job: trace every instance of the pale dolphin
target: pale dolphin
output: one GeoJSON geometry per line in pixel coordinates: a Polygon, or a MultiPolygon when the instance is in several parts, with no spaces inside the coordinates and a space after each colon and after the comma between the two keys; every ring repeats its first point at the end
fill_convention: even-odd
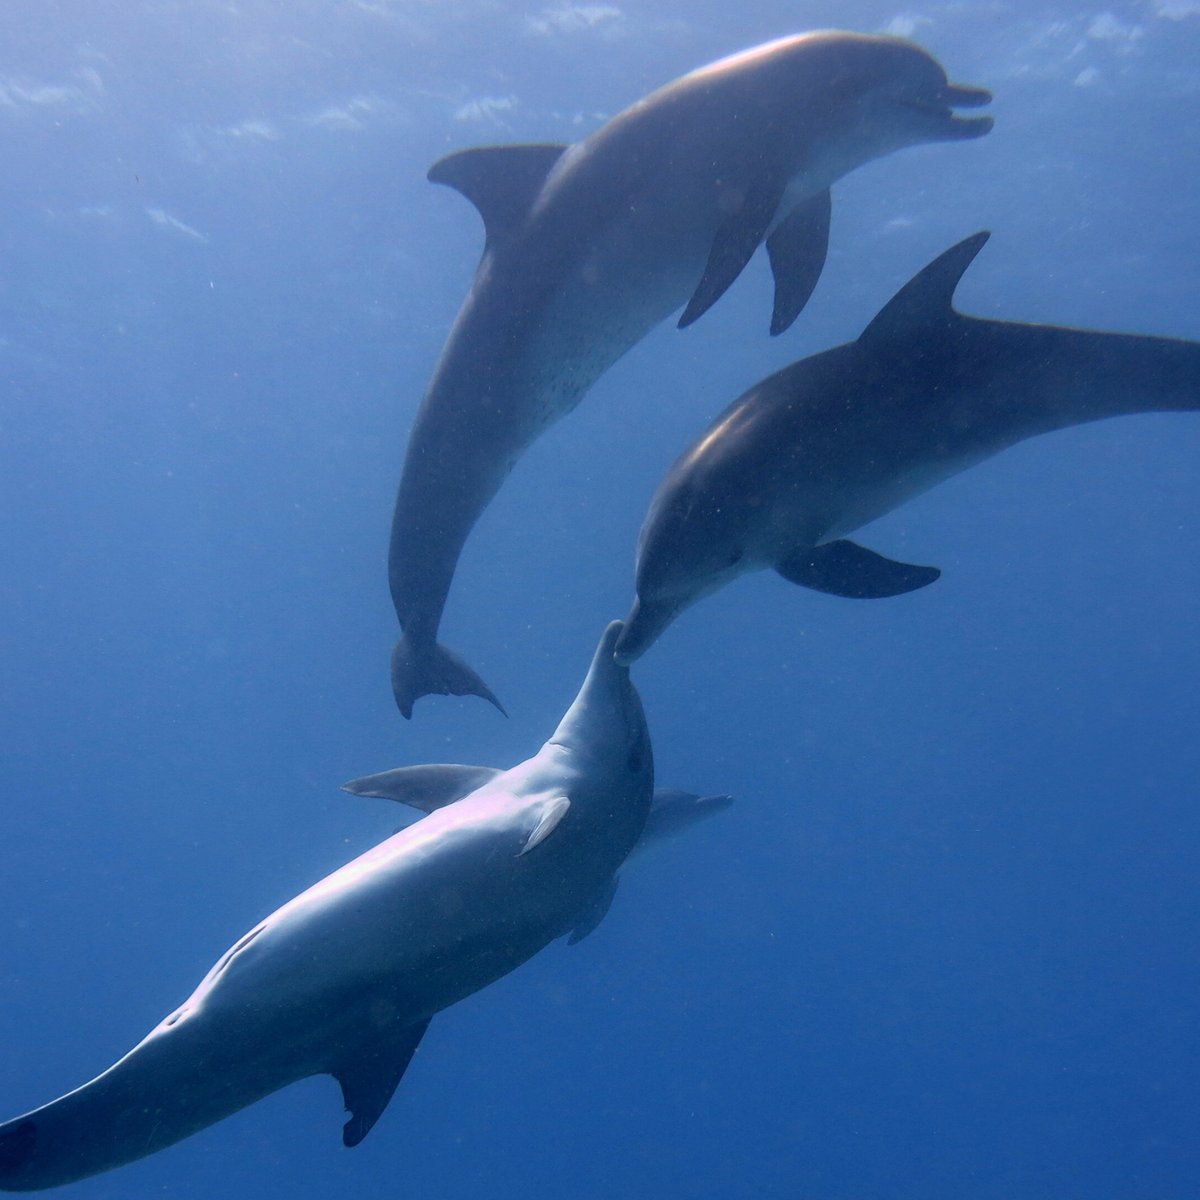
{"type": "Polygon", "coordinates": [[[477,205],[485,223],[486,246],[471,289],[454,325],[412,428],[394,512],[389,557],[389,587],[403,634],[392,653],[391,678],[396,703],[405,718],[423,694],[475,694],[501,705],[465,661],[436,641],[455,566],[469,533],[521,454],[547,426],[573,409],[589,386],[619,357],[674,310],[686,304],[679,325],[689,325],[721,296],[765,239],[775,278],[774,333],[788,327],[810,296],[826,257],[831,184],[858,165],[914,143],[979,137],[991,127],[990,117],[956,118],[952,108],[987,103],[987,91],[950,84],[941,66],[922,49],[898,38],[827,32],[783,38],[699,69],[643,99],[575,146],[529,145],[464,150],[435,164],[429,179],[455,187],[477,205]]]}
{"type": "MultiPolygon", "coordinates": [[[[342,787],[353,794],[394,800],[426,813],[435,811],[458,796],[459,780],[478,779],[481,785],[498,773],[493,768],[445,764],[441,765],[394,769],[348,782],[342,787]]],[[[650,810],[641,836],[625,861],[642,856],[649,847],[673,841],[696,823],[728,808],[733,798],[727,795],[701,795],[680,790],[660,788],[654,791],[650,810]]],[[[581,913],[568,938],[569,944],[575,945],[596,928],[607,914],[617,891],[618,877],[615,873],[608,887],[581,913]]]]}
{"type": "Polygon", "coordinates": [[[1099,419],[1126,414],[1200,409],[1200,342],[972,318],[954,311],[951,301],[959,279],[989,237],[981,232],[954,246],[921,271],[878,314],[858,340],[797,362],[749,389],[679,458],[659,485],[641,530],[636,561],[636,599],[617,647],[617,659],[628,664],[640,656],[683,609],[745,572],[774,567],[785,579],[820,591],[855,598],[889,597],[925,586],[939,577],[938,569],[894,562],[845,539],[846,535],[942,481],[1026,438],[1099,419]]]}
{"type": "Polygon", "coordinates": [[[552,736],[535,756],[505,772],[428,770],[447,803],[303,892],[245,935],[219,960],[190,998],[121,1060],[90,1083],[0,1127],[0,1190],[35,1190],[72,1182],[156,1152],[301,1078],[325,1072],[338,1078],[350,1117],[342,1133],[346,1146],[359,1143],[382,1113],[433,1015],[508,973],[579,922],[610,889],[614,874],[642,834],[651,805],[653,769],[650,741],[639,697],[612,652],[621,625],[613,623],[600,642],[583,687],[552,736]]]}

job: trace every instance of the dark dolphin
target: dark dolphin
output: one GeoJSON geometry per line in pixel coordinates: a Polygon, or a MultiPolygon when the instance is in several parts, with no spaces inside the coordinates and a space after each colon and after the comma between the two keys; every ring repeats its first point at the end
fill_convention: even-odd
{"type": "Polygon", "coordinates": [[[505,975],[556,938],[593,918],[596,905],[611,894],[613,876],[644,832],[653,792],[652,751],[639,697],[612,652],[621,625],[613,623],[600,642],[585,683],[553,735],[535,756],[505,772],[474,768],[410,768],[428,796],[441,796],[429,814],[300,894],[241,938],[215,965],[192,996],[115,1065],[81,1088],[0,1127],[0,1190],[26,1191],[66,1184],[151,1154],[302,1078],[327,1072],[339,1080],[350,1117],[342,1133],[347,1146],[359,1143],[382,1113],[434,1014],[505,975]]]}
{"type": "Polygon", "coordinates": [[[988,238],[981,232],[952,247],[918,274],[879,313],[858,340],[793,364],[749,389],[672,465],[652,501],[638,541],[635,601],[616,651],[620,662],[637,660],[683,609],[745,572],[772,567],[788,580],[826,593],[855,598],[889,597],[927,586],[939,577],[938,569],[895,562],[845,539],[846,535],[942,481],[1026,438],[1099,419],[1126,414],[1200,409],[1200,342],[972,318],[954,311],[951,301],[959,279],[988,238]]]}
{"type": "Polygon", "coordinates": [[[921,48],[896,38],[825,32],[780,39],[699,69],[638,102],[577,145],[525,145],[466,150],[436,163],[429,179],[455,187],[477,205],[485,223],[486,245],[473,285],[450,334],[411,432],[394,513],[389,558],[389,587],[403,633],[393,652],[391,674],[395,701],[405,718],[423,694],[473,694],[500,703],[466,662],[436,641],[455,566],[469,533],[521,454],[546,427],[570,411],[599,375],[672,311],[686,304],[679,325],[689,325],[720,297],[765,240],[775,278],[774,333],[786,328],[803,307],[819,276],[826,255],[830,184],[860,164],[914,143],[973,138],[988,132],[990,117],[957,118],[953,108],[987,103],[987,91],[951,84],[939,64],[921,48]]]}

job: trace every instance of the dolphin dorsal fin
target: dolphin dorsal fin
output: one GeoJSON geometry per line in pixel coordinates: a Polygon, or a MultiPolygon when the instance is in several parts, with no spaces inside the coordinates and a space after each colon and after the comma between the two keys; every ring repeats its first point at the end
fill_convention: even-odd
{"type": "Polygon", "coordinates": [[[458,152],[441,159],[430,168],[427,177],[430,181],[455,188],[476,206],[484,222],[488,245],[493,244],[526,217],[551,170],[568,147],[563,144],[525,144],[473,148],[458,152]]]}
{"type": "Polygon", "coordinates": [[[931,262],[898,291],[869,324],[860,337],[859,341],[893,340],[947,325],[959,316],[953,308],[953,294],[963,274],[990,236],[989,231],[981,231],[959,242],[931,262]]]}

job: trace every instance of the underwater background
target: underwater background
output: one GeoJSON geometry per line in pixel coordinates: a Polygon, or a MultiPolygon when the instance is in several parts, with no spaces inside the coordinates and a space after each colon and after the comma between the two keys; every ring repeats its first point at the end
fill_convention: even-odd
{"type": "MultiPolygon", "coordinates": [[[[0,1117],[14,1116],[92,1078],[185,998],[218,955],[253,922],[408,819],[395,805],[341,794],[344,779],[417,761],[511,764],[534,752],[574,694],[603,625],[629,608],[635,538],[653,488],[680,450],[745,387],[790,361],[854,337],[904,280],[966,234],[994,230],[956,295],[971,315],[1200,338],[1200,2],[1185,0],[1103,5],[718,2],[529,5],[483,0],[8,2],[0,19],[0,812],[0,1117]],[[996,129],[980,142],[920,146],[856,171],[836,185],[830,259],[812,302],[789,333],[767,337],[772,291],[764,254],[696,326],[655,330],[526,454],[466,545],[443,636],[497,690],[512,718],[473,698],[423,700],[411,725],[395,713],[386,670],[396,625],[385,585],[388,526],[407,430],[483,245],[470,204],[423,178],[434,159],[469,144],[578,139],[649,90],[726,53],[787,33],[832,26],[913,36],[960,81],[993,89],[996,129]]],[[[340,1146],[341,1095],[328,1076],[301,1082],[161,1154],[63,1190],[82,1197],[453,1197],[1174,1198],[1200,1194],[1198,1050],[1200,421],[1186,413],[1105,421],[1019,445],[900,509],[862,534],[876,551],[944,569],[935,587],[889,601],[851,604],[755,573],[690,609],[633,669],[652,727],[659,785],[735,795],[734,807],[627,869],[610,917],[580,946],[553,945],[522,969],[437,1017],[388,1111],[360,1149],[340,1146]]]]}

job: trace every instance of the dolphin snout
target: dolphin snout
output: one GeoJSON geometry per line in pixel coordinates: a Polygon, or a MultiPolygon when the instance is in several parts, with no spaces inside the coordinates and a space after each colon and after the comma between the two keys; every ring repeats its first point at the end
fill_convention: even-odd
{"type": "Polygon", "coordinates": [[[943,98],[946,104],[953,108],[963,107],[968,108],[980,107],[989,104],[992,99],[992,94],[988,89],[966,85],[947,83],[943,89],[943,98]]]}
{"type": "Polygon", "coordinates": [[[606,628],[596,649],[593,666],[607,664],[608,660],[614,657],[615,649],[624,633],[625,629],[625,622],[614,620],[606,628]]]}
{"type": "Polygon", "coordinates": [[[992,116],[962,117],[955,115],[954,108],[976,108],[990,103],[992,96],[987,89],[947,82],[933,90],[927,90],[918,95],[909,94],[893,98],[894,102],[909,114],[909,121],[924,140],[963,140],[981,137],[992,129],[994,122],[992,116]]]}
{"type": "Polygon", "coordinates": [[[992,94],[988,89],[953,83],[947,83],[942,89],[939,99],[946,107],[944,114],[944,137],[955,140],[981,137],[990,131],[995,123],[991,116],[970,117],[959,117],[949,110],[956,108],[978,108],[991,102],[992,94]]]}
{"type": "Polygon", "coordinates": [[[614,656],[617,663],[628,666],[638,659],[653,643],[669,623],[676,611],[674,607],[648,603],[638,596],[614,645],[614,656]]]}

